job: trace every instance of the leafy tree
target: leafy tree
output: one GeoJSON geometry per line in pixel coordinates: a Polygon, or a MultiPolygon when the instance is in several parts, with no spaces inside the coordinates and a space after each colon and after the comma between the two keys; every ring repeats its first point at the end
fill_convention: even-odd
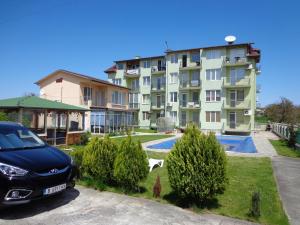
{"type": "Polygon", "coordinates": [[[187,128],[182,138],[178,140],[172,150],[169,154],[167,160],[167,169],[168,171],[170,184],[175,193],[180,197],[184,199],[196,200],[200,202],[212,197],[217,193],[222,193],[225,189],[228,180],[226,172],[226,156],[223,148],[219,143],[213,133],[206,135],[202,133],[195,125],[190,124],[187,128]]]}
{"type": "Polygon", "coordinates": [[[105,183],[109,183],[112,182],[113,178],[114,163],[116,158],[117,150],[117,146],[113,143],[109,137],[100,138],[98,137],[93,137],[89,143],[86,147],[83,155],[82,164],[84,171],[93,177],[102,181],[105,183]]]}
{"type": "Polygon", "coordinates": [[[138,190],[138,186],[139,182],[146,178],[148,174],[149,170],[147,158],[146,154],[143,149],[140,142],[137,143],[133,141],[129,134],[128,137],[121,143],[118,154],[115,161],[114,170],[114,175],[117,181],[125,190],[132,191],[138,190]]]}
{"type": "Polygon", "coordinates": [[[9,119],[6,113],[2,112],[0,112],[0,121],[9,121],[9,119]]]}

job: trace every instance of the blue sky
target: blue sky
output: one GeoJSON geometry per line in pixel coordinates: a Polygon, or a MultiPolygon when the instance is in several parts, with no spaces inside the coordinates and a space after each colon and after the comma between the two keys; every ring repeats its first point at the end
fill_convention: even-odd
{"type": "Polygon", "coordinates": [[[163,53],[165,46],[164,42],[168,41],[170,49],[181,49],[205,46],[224,44],[224,37],[229,34],[234,34],[237,38],[237,42],[255,42],[255,47],[262,49],[262,57],[261,62],[262,72],[258,79],[263,89],[259,99],[263,105],[278,101],[281,96],[286,97],[300,105],[300,61],[299,57],[300,47],[300,4],[296,1],[253,1],[232,0],[228,1],[183,1],[177,0],[165,1],[159,0],[141,1],[59,0],[26,0],[0,0],[0,98],[14,97],[22,95],[26,92],[39,92],[38,87],[33,83],[40,78],[60,68],[86,74],[100,78],[107,79],[103,70],[110,66],[114,60],[131,58],[137,55],[144,56],[159,55],[163,53]]]}

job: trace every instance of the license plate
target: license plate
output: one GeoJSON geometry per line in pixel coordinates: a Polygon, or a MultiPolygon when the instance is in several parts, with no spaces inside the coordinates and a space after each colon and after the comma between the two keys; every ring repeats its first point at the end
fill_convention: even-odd
{"type": "Polygon", "coordinates": [[[58,185],[53,187],[48,188],[43,191],[44,195],[48,195],[59,192],[65,189],[66,189],[66,184],[60,184],[62,185],[58,185]]]}

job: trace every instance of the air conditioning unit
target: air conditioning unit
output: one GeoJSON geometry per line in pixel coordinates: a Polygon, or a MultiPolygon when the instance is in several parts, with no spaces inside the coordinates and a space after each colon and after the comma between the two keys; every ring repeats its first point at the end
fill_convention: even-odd
{"type": "Polygon", "coordinates": [[[194,102],[188,102],[188,107],[193,107],[194,106],[194,102]]]}
{"type": "Polygon", "coordinates": [[[168,107],[172,107],[173,105],[173,103],[172,102],[168,102],[167,105],[168,107]]]}
{"type": "Polygon", "coordinates": [[[200,106],[200,104],[195,104],[195,108],[199,108],[200,106]]]}
{"type": "Polygon", "coordinates": [[[244,110],[244,115],[246,116],[250,116],[252,114],[251,110],[244,110]]]}
{"type": "Polygon", "coordinates": [[[249,70],[253,69],[253,65],[252,64],[248,64],[250,65],[246,68],[249,70]]]}

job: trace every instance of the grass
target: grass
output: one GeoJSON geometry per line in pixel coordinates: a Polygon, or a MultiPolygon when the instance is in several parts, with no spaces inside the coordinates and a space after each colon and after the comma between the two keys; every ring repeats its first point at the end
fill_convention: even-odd
{"type": "MultiPolygon", "coordinates": [[[[287,217],[284,212],[279,197],[274,178],[270,159],[266,158],[228,157],[228,167],[229,185],[224,193],[216,196],[214,200],[201,207],[197,206],[192,206],[191,209],[196,212],[209,212],[231,217],[267,224],[282,225],[289,224],[287,217]],[[253,191],[259,191],[261,195],[261,216],[259,219],[255,219],[248,216],[250,205],[251,196],[253,191]]],[[[163,168],[157,167],[148,175],[147,179],[140,184],[142,192],[138,193],[126,193],[132,196],[140,197],[150,199],[164,203],[176,204],[176,197],[173,193],[169,183],[167,171],[165,163],[163,168]],[[161,198],[157,199],[153,197],[152,189],[156,179],[159,174],[162,187],[161,198]]],[[[101,184],[89,179],[86,179],[78,182],[83,185],[95,187],[101,190],[105,190],[113,192],[124,193],[120,188],[111,186],[105,187],[101,184]]],[[[166,159],[167,155],[166,153],[148,152],[148,156],[152,158],[162,159],[166,159]]]]}
{"type": "Polygon", "coordinates": [[[300,150],[295,150],[289,147],[288,148],[287,141],[283,140],[270,140],[271,143],[279,155],[290,157],[296,158],[300,157],[300,150]]]}
{"type": "Polygon", "coordinates": [[[152,129],[145,129],[139,128],[135,128],[134,130],[135,132],[150,133],[157,133],[157,131],[152,129]]]}
{"type": "MultiPolygon", "coordinates": [[[[142,143],[155,140],[167,138],[175,136],[173,135],[139,135],[137,136],[132,136],[133,141],[140,141],[142,143]]],[[[119,144],[125,139],[127,138],[125,137],[120,137],[116,138],[112,138],[111,140],[117,144],[119,144]]]]}
{"type": "Polygon", "coordinates": [[[263,115],[264,116],[257,116],[256,114],[255,118],[255,122],[259,123],[263,123],[264,124],[268,123],[269,119],[269,118],[263,115]]]}

